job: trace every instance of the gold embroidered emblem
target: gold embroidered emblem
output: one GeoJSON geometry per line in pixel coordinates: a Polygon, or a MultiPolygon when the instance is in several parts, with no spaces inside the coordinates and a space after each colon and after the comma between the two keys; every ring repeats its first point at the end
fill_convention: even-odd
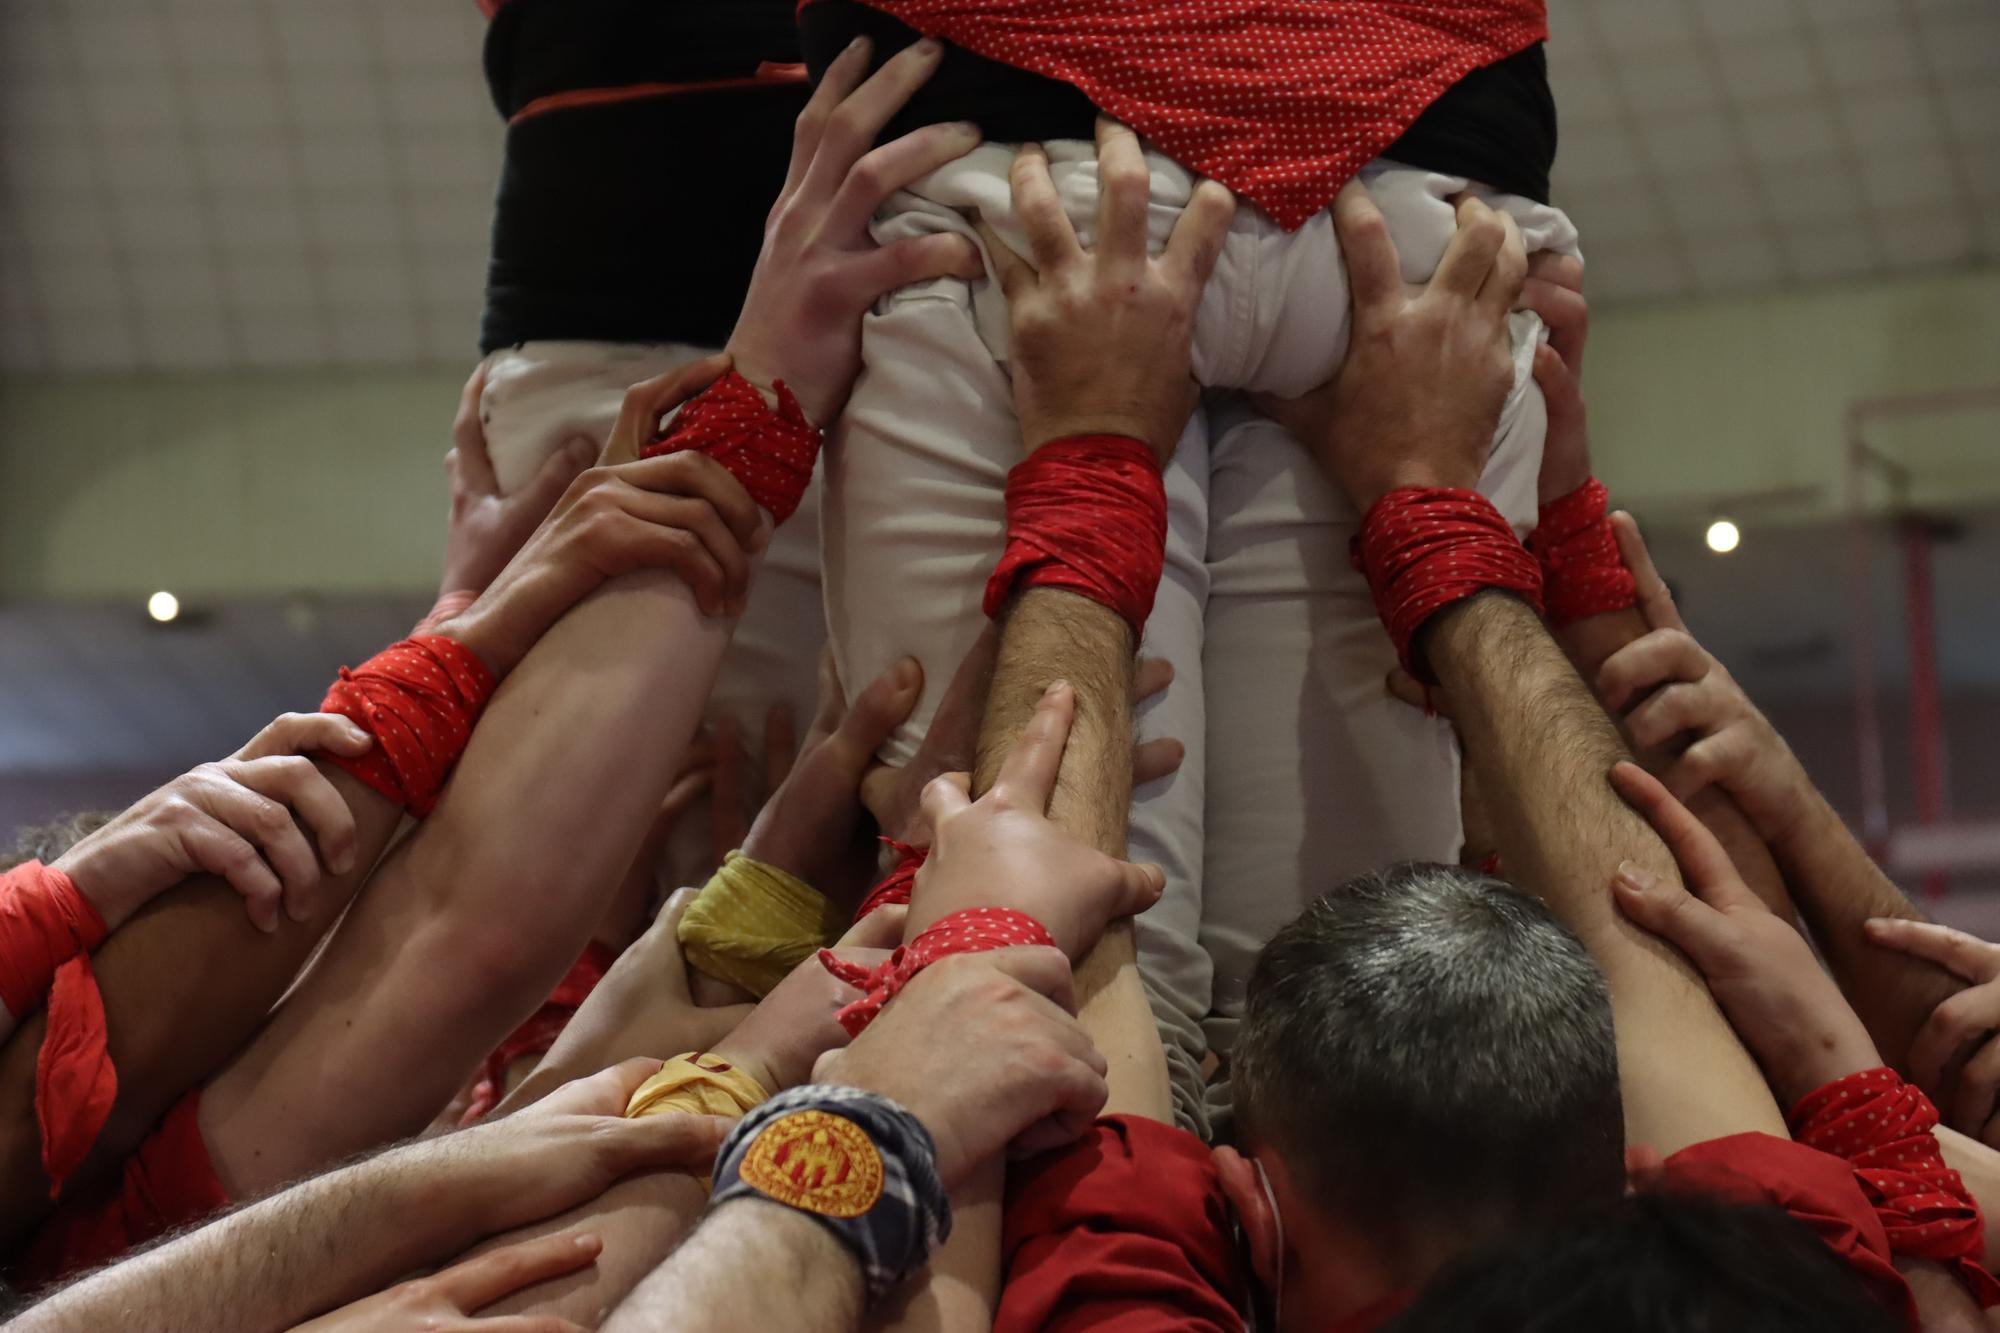
{"type": "Polygon", "coordinates": [[[783,1116],[759,1131],[739,1166],[739,1178],[765,1195],[789,1206],[840,1219],[855,1218],[869,1211],[883,1192],[884,1174],[881,1158],[873,1143],[859,1127],[843,1117],[816,1110],[802,1110],[783,1116]]]}

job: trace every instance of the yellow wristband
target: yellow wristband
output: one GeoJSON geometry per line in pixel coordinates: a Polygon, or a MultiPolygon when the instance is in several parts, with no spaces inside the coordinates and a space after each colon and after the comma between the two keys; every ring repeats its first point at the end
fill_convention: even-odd
{"type": "Polygon", "coordinates": [[[786,872],[733,850],[683,915],[677,933],[687,961],[707,974],[734,984],[761,998],[770,992],[796,966],[827,942],[825,898],[810,886],[786,872]]]}
{"type": "Polygon", "coordinates": [[[671,1058],[633,1093],[625,1114],[628,1119],[676,1112],[737,1117],[762,1104],[771,1095],[758,1081],[723,1060],[701,1052],[691,1052],[671,1058]]]}

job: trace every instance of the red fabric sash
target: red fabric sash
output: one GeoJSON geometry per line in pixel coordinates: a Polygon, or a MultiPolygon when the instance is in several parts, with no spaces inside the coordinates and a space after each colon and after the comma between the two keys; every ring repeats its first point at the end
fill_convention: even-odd
{"type": "Polygon", "coordinates": [[[377,743],[357,759],[327,754],[327,759],[418,818],[429,814],[496,684],[493,674],[470,650],[444,635],[419,635],[390,646],[357,668],[343,668],[321,704],[321,711],[346,715],[371,733],[377,743]]]}
{"type": "Polygon", "coordinates": [[[779,524],[795,511],[808,486],[822,442],[821,432],[810,423],[796,397],[781,380],[773,386],[780,403],[775,411],[767,405],[758,388],[732,369],[680,408],[659,437],[640,451],[643,458],[695,449],[722,464],[779,524]]]}
{"type": "Polygon", "coordinates": [[[1163,4],[1156,0],[1008,0],[867,0],[928,36],[938,36],[989,58],[1069,83],[1190,170],[1213,177],[1262,207],[1280,226],[1294,230],[1329,203],[1342,185],[1402,134],[1426,107],[1469,72],[1506,57],[1548,36],[1543,0],[1437,0],[1422,5],[1379,0],[1207,0],[1199,4],[1163,4]]]}
{"type": "Polygon", "coordinates": [[[818,959],[831,975],[865,992],[862,997],[843,1007],[836,1016],[851,1037],[860,1035],[894,996],[931,963],[954,954],[980,952],[1019,945],[1053,945],[1053,939],[1039,922],[1024,913],[1004,908],[975,908],[954,913],[939,920],[872,969],[838,959],[830,950],[821,949],[818,959]]]}
{"type": "Polygon", "coordinates": [[[1540,508],[1538,525],[1527,544],[1541,566],[1549,622],[1557,628],[1591,616],[1623,610],[1637,603],[1636,580],[1624,564],[1608,515],[1608,492],[1601,482],[1592,477],[1574,491],[1540,508]]]}
{"type": "Polygon", "coordinates": [[[167,1231],[218,1213],[230,1204],[200,1133],[198,1119],[201,1090],[196,1088],[176,1103],[126,1162],[116,1191],[65,1202],[35,1233],[18,1271],[31,1284],[39,1285],[110,1262],[167,1231]]]}
{"type": "Polygon", "coordinates": [[[108,932],[102,917],[65,872],[32,860],[0,874],[0,1001],[18,1022],[37,1009],[48,994],[57,969],[67,960],[95,949],[108,932]]]}
{"type": "Polygon", "coordinates": [[[911,900],[915,877],[927,858],[929,849],[914,847],[886,837],[882,841],[899,854],[899,860],[887,876],[869,891],[860,904],[854,918],[856,923],[881,907],[889,905],[907,905],[911,900]]]}
{"type": "Polygon", "coordinates": [[[1166,496],[1158,466],[1144,443],[1123,436],[1075,436],[1043,445],[1009,472],[1006,490],[1007,544],[983,596],[985,614],[996,618],[1019,587],[1051,587],[1072,591],[1119,613],[1138,636],[1142,635],[1162,574],[1167,527],[1166,496]]]}
{"type": "Polygon", "coordinates": [[[1796,1140],[1849,1162],[1881,1220],[1895,1253],[1949,1264],[1982,1306],[2000,1305],[2000,1284],[1983,1268],[1983,1214],[1958,1174],[1945,1165],[1934,1131],[1940,1119],[1929,1098],[1890,1069],[1880,1068],[1850,1074],[1806,1095],[1792,1111],[1791,1124],[1796,1140]]]}
{"type": "Polygon", "coordinates": [[[1541,611],[1541,571],[1499,511],[1480,493],[1466,489],[1409,487],[1388,492],[1369,509],[1354,545],[1353,558],[1367,578],[1378,611],[1404,668],[1421,680],[1429,679],[1411,660],[1411,642],[1424,623],[1439,611],[1490,587],[1514,592],[1541,611]]]}

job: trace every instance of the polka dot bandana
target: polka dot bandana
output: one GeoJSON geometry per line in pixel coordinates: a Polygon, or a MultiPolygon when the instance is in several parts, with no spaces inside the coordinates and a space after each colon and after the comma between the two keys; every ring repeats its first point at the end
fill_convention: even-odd
{"type": "Polygon", "coordinates": [[[472,652],[447,636],[421,635],[394,644],[356,669],[343,668],[321,704],[321,711],[342,714],[357,722],[375,738],[374,747],[356,759],[326,754],[327,759],[419,818],[429,813],[496,683],[492,673],[472,652]]]}
{"type": "Polygon", "coordinates": [[[774,387],[780,403],[774,411],[757,388],[733,369],[679,409],[660,438],[642,450],[643,458],[695,449],[722,464],[777,523],[785,521],[796,509],[810,481],[822,440],[821,432],[811,425],[797,399],[781,380],[774,387]]]}
{"type": "Polygon", "coordinates": [[[1981,1306],[2000,1304],[2000,1285],[1980,1264],[1984,1248],[1983,1215],[1958,1174],[1945,1165],[1934,1130],[1939,1122],[1937,1111],[1923,1092],[1886,1067],[1846,1075],[1804,1097],[1790,1115],[1792,1131],[1797,1141],[1847,1161],[1876,1209],[1896,1254],[1949,1263],[1981,1306]]]}
{"type": "Polygon", "coordinates": [[[1436,0],[1422,5],[1385,0],[1024,0],[868,0],[872,7],[980,55],[1071,84],[1186,167],[1216,179],[1263,208],[1282,227],[1293,230],[1329,204],[1342,185],[1404,132],[1427,106],[1466,74],[1547,38],[1544,0],[1436,0]]]}
{"type": "Polygon", "coordinates": [[[1541,569],[1515,536],[1507,521],[1482,494],[1467,489],[1410,487],[1389,492],[1371,507],[1354,542],[1354,563],[1366,575],[1379,613],[1404,668],[1426,683],[1435,683],[1411,661],[1411,641],[1427,620],[1441,610],[1488,588],[1514,592],[1541,610],[1541,569]]]}
{"type": "Polygon", "coordinates": [[[1013,594],[1026,586],[1058,588],[1079,594],[1120,614],[1139,636],[1151,611],[1162,572],[1167,526],[1166,495],[1158,466],[1144,443],[1119,435],[1076,436],[1044,444],[1009,472],[1006,490],[1007,546],[986,587],[983,606],[988,617],[998,617],[1013,594]]]}
{"type": "Polygon", "coordinates": [[[1596,615],[1623,610],[1637,603],[1636,581],[1622,559],[1608,515],[1608,492],[1602,483],[1592,477],[1574,491],[1541,507],[1538,524],[1527,545],[1541,565],[1548,621],[1558,627],[1596,615]]]}
{"type": "Polygon", "coordinates": [[[1053,946],[1054,940],[1038,921],[1024,913],[1007,908],[975,908],[954,913],[939,920],[872,969],[838,959],[830,950],[821,950],[819,960],[831,975],[865,992],[862,997],[841,1008],[836,1017],[851,1037],[860,1035],[890,1001],[926,967],[946,956],[1024,945],[1053,946]]]}

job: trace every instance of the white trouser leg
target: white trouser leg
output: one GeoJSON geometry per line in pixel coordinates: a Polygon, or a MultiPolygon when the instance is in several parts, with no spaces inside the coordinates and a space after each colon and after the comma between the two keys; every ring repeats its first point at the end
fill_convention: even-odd
{"type": "MultiPolygon", "coordinates": [[[[685,345],[565,341],[532,342],[490,354],[481,412],[488,451],[503,493],[524,486],[551,453],[581,435],[602,446],[608,439],[629,386],[705,357],[716,349],[685,345]]],[[[826,640],[819,567],[819,482],[817,475],[795,514],[779,528],[757,566],[752,593],[723,660],[708,706],[709,714],[737,717],[752,756],[760,756],[766,711],[771,704],[790,703],[801,735],[816,711],[818,657],[826,640]]],[[[708,857],[706,803],[680,822],[659,872],[666,888],[690,881],[708,857]]],[[[850,695],[868,682],[842,677],[850,695]]],[[[748,772],[761,773],[762,763],[753,758],[748,772]]]]}
{"type": "MultiPolygon", "coordinates": [[[[863,324],[864,372],[826,451],[826,501],[822,524],[828,623],[843,681],[867,679],[903,654],[915,655],[926,668],[924,695],[911,719],[890,739],[884,758],[901,764],[916,751],[946,684],[984,625],[982,590],[1004,544],[1004,477],[1024,456],[1007,379],[974,328],[968,284],[948,279],[893,294],[863,324]]],[[[1198,415],[1184,436],[1166,476],[1170,515],[1166,571],[1140,651],[1172,662],[1177,680],[1140,718],[1141,737],[1176,736],[1189,747],[1181,772],[1136,793],[1128,837],[1131,857],[1159,862],[1167,872],[1167,896],[1140,921],[1139,942],[1153,1002],[1167,1040],[1178,1100],[1191,1118],[1199,1104],[1200,1018],[1208,1009],[1206,960],[1198,949],[1202,737],[1199,629],[1205,593],[1206,438],[1198,415]]]]}

